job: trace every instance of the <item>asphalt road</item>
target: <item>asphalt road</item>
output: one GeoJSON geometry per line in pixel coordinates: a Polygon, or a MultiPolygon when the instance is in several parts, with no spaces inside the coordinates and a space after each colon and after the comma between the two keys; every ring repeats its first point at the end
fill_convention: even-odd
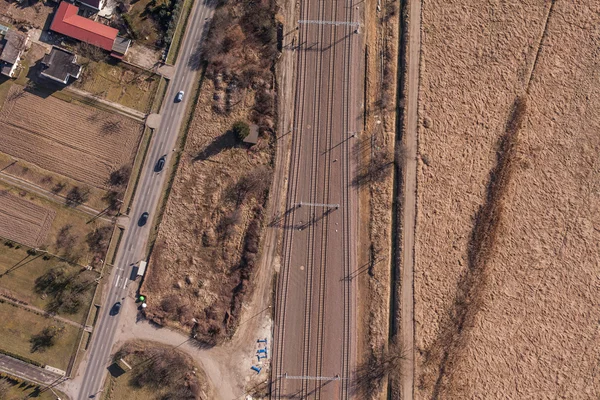
{"type": "Polygon", "coordinates": [[[275,337],[272,374],[272,398],[298,398],[349,399],[349,378],[355,362],[356,291],[353,275],[357,269],[358,196],[355,184],[357,156],[354,151],[357,141],[361,140],[364,72],[363,38],[356,26],[328,22],[360,22],[364,13],[364,2],[359,0],[306,0],[300,3],[300,20],[311,22],[298,24],[296,84],[292,145],[283,238],[283,263],[278,284],[275,314],[275,337]],[[332,205],[328,206],[304,204],[298,207],[299,202],[332,205]]]}
{"type": "Polygon", "coordinates": [[[138,263],[145,256],[147,242],[159,201],[164,193],[165,185],[169,172],[166,168],[160,173],[154,172],[154,167],[158,159],[162,156],[172,157],[186,109],[193,96],[192,89],[199,78],[200,62],[198,51],[204,29],[214,10],[210,1],[196,0],[189,18],[187,28],[181,46],[174,74],[170,81],[162,108],[159,128],[155,131],[140,179],[130,214],[131,218],[122,238],[114,268],[107,280],[104,299],[100,312],[99,320],[94,329],[88,357],[82,364],[81,368],[86,368],[79,386],[79,394],[77,398],[81,400],[93,398],[101,391],[108,366],[120,315],[110,316],[110,310],[117,301],[126,302],[134,301],[133,297],[127,294],[135,292],[131,287],[136,284],[130,279],[134,263],[138,263]],[[140,215],[146,211],[150,213],[149,222],[142,226],[138,225],[140,215]],[[185,90],[184,101],[177,103],[173,102],[179,90],[185,90]]]}
{"type": "Polygon", "coordinates": [[[64,377],[55,373],[11,357],[1,354],[0,355],[0,371],[38,384],[44,386],[50,386],[63,380],[64,377]]]}

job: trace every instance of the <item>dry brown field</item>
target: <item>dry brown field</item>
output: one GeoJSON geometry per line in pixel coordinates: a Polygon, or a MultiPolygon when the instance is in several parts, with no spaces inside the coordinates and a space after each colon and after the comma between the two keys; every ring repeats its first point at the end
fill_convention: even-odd
{"type": "Polygon", "coordinates": [[[14,85],[10,90],[0,114],[0,129],[2,136],[0,143],[0,151],[15,157],[32,163],[44,169],[58,173],[99,188],[108,188],[107,179],[112,172],[123,166],[132,164],[143,129],[142,124],[125,117],[80,105],[68,103],[51,96],[44,98],[25,91],[19,85],[14,85]]]}
{"type": "Polygon", "coordinates": [[[159,323],[189,330],[194,326],[192,317],[200,321],[196,327],[197,339],[211,344],[232,333],[237,324],[237,316],[258,249],[256,239],[260,238],[260,225],[258,235],[250,239],[249,229],[262,213],[262,201],[258,192],[270,185],[270,164],[273,153],[269,138],[263,138],[251,149],[239,142],[230,130],[236,120],[245,120],[254,101],[252,91],[242,91],[239,102],[227,116],[213,112],[213,85],[207,80],[203,85],[183,153],[162,220],[142,290],[150,296],[145,316],[159,323]],[[249,182],[257,186],[246,187],[249,182]],[[244,251],[252,245],[251,251],[244,251]]]}
{"type": "Polygon", "coordinates": [[[539,55],[534,64],[550,6],[550,1],[433,1],[423,3],[420,107],[418,204],[415,279],[416,366],[415,397],[421,399],[483,398],[487,399],[598,398],[600,394],[598,363],[600,356],[600,310],[596,305],[600,294],[598,254],[600,250],[600,158],[600,102],[597,29],[600,24],[600,3],[590,0],[577,2],[557,1],[551,12],[539,55]],[[522,128],[517,133],[511,172],[500,195],[488,197],[488,185],[496,164],[499,138],[504,134],[512,105],[517,95],[522,95],[527,105],[522,128]],[[473,261],[474,250],[479,244],[471,236],[481,228],[480,207],[488,207],[492,201],[497,209],[497,227],[482,262],[473,261]]]}
{"type": "Polygon", "coordinates": [[[54,210],[43,207],[13,195],[5,191],[0,191],[0,236],[19,242],[31,247],[36,247],[41,245],[47,236],[50,227],[56,214],[54,210]]]}

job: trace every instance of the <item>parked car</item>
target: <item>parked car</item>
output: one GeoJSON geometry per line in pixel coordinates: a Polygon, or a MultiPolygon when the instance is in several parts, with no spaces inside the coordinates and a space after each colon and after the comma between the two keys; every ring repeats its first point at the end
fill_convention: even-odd
{"type": "Polygon", "coordinates": [[[163,170],[166,160],[166,155],[164,155],[158,160],[154,168],[155,172],[159,172],[163,170]]]}
{"type": "Polygon", "coordinates": [[[116,302],[113,306],[110,312],[111,315],[117,315],[119,313],[121,306],[121,302],[116,302]]]}
{"type": "Polygon", "coordinates": [[[143,212],[145,213],[142,213],[138,221],[138,226],[144,226],[148,220],[149,214],[148,212],[143,212]]]}
{"type": "Polygon", "coordinates": [[[181,102],[183,98],[184,94],[184,91],[179,91],[175,99],[176,102],[181,102]]]}

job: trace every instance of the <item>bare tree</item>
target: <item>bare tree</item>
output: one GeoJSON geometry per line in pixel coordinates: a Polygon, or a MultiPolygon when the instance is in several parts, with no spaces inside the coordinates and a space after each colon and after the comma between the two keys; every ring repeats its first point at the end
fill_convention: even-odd
{"type": "Polygon", "coordinates": [[[90,190],[87,188],[81,188],[75,185],[68,193],[66,197],[66,204],[71,207],[74,207],[83,203],[87,201],[89,197],[90,190]]]}
{"type": "Polygon", "coordinates": [[[53,346],[58,338],[61,336],[65,328],[54,325],[52,325],[45,328],[40,332],[32,336],[30,340],[31,346],[31,352],[35,352],[39,351],[42,352],[53,346]]]}
{"type": "Polygon", "coordinates": [[[383,381],[388,374],[396,372],[400,370],[401,361],[406,358],[403,350],[401,346],[397,344],[393,344],[386,350],[380,350],[369,355],[366,360],[359,364],[354,371],[351,383],[352,391],[361,398],[368,398],[369,394],[375,392],[380,388],[383,381]]]}

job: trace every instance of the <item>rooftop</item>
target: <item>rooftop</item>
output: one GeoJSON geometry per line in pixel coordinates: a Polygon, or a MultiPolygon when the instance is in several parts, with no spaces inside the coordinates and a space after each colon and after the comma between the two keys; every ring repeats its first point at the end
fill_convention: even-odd
{"type": "Polygon", "coordinates": [[[13,29],[9,29],[4,35],[4,38],[0,42],[2,47],[2,51],[0,54],[0,61],[7,62],[5,63],[15,64],[18,60],[22,52],[25,48],[27,39],[26,35],[17,31],[13,29]]]}
{"type": "Polygon", "coordinates": [[[81,72],[82,67],[76,63],[76,55],[68,51],[54,46],[49,54],[48,54],[42,59],[43,69],[41,75],[46,77],[67,84],[69,79],[69,77],[78,78],[81,72]]]}
{"type": "Polygon", "coordinates": [[[64,1],[60,3],[50,27],[51,30],[56,32],[79,40],[96,46],[108,51],[111,51],[116,38],[117,38],[118,30],[87,18],[78,15],[78,7],[64,1]]]}

